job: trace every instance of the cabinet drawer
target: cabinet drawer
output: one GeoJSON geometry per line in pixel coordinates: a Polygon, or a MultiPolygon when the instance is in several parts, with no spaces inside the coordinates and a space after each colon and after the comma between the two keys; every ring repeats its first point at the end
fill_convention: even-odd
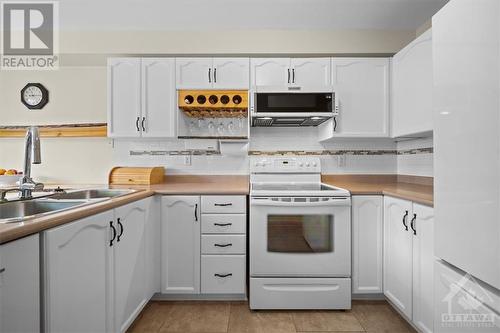
{"type": "Polygon", "coordinates": [[[222,294],[245,294],[246,266],[246,259],[245,255],[203,255],[201,261],[201,292],[207,294],[213,293],[222,294]]]}
{"type": "Polygon", "coordinates": [[[202,196],[201,201],[202,213],[246,213],[246,196],[202,196]]]}
{"type": "Polygon", "coordinates": [[[202,214],[202,233],[209,234],[214,233],[221,234],[219,233],[238,234],[246,234],[246,214],[202,214]]]}
{"type": "Polygon", "coordinates": [[[202,254],[245,254],[246,250],[246,235],[202,235],[202,254]]]}

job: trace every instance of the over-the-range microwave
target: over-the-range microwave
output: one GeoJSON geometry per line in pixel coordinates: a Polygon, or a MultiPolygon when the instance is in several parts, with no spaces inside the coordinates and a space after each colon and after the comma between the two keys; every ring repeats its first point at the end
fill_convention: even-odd
{"type": "Polygon", "coordinates": [[[257,88],[252,92],[250,109],[252,120],[252,126],[257,127],[284,127],[317,126],[338,114],[338,100],[333,89],[325,89],[303,90],[299,88],[289,87],[284,89],[268,88],[269,89],[257,88]]]}

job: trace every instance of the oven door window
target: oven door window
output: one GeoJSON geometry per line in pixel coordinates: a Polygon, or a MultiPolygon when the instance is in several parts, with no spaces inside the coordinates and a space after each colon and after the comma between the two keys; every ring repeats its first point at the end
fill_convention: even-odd
{"type": "Polygon", "coordinates": [[[321,253],[333,251],[333,215],[268,215],[267,222],[267,252],[298,253],[321,253]]]}

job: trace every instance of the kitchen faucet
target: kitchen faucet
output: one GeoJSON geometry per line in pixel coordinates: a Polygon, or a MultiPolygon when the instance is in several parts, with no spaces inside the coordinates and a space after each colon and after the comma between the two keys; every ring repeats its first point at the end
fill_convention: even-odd
{"type": "Polygon", "coordinates": [[[25,150],[24,165],[23,176],[19,182],[19,187],[0,190],[0,202],[5,200],[6,193],[16,191],[21,193],[20,200],[32,199],[32,191],[42,191],[44,187],[44,184],[35,182],[31,177],[31,164],[40,164],[41,162],[40,139],[38,127],[32,125],[27,131],[25,138],[25,150]]]}

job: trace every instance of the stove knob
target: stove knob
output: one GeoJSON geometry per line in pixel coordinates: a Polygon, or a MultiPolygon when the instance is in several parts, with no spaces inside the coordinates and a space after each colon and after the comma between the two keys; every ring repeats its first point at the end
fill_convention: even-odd
{"type": "Polygon", "coordinates": [[[307,162],[305,163],[306,167],[309,167],[311,165],[309,164],[311,163],[307,162]]]}
{"type": "Polygon", "coordinates": [[[317,165],[316,161],[315,163],[314,161],[312,164],[313,167],[316,167],[317,165]]]}
{"type": "Polygon", "coordinates": [[[300,166],[298,167],[300,167],[304,166],[303,165],[302,161],[301,163],[300,161],[298,165],[300,166]]]}

